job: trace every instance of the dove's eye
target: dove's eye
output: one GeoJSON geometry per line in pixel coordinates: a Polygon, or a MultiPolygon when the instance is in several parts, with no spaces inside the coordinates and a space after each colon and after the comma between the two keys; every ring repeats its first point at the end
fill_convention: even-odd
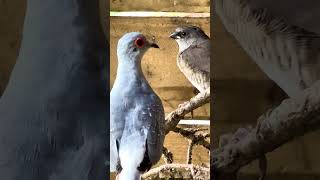
{"type": "Polygon", "coordinates": [[[139,48],[142,48],[143,47],[145,43],[144,39],[140,38],[137,38],[134,43],[135,43],[135,46],[139,48]]]}

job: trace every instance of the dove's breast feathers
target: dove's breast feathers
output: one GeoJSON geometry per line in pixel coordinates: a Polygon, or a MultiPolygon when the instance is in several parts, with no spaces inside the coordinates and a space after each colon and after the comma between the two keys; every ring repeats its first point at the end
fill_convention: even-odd
{"type": "MultiPolygon", "coordinates": [[[[121,140],[120,145],[119,146],[130,152],[134,147],[127,147],[131,144],[137,144],[144,145],[139,142],[143,142],[147,146],[148,152],[148,158],[151,163],[155,163],[160,159],[164,137],[164,110],[160,98],[156,95],[148,84],[146,80],[137,79],[131,78],[135,80],[126,80],[126,85],[120,85],[121,81],[116,82],[111,92],[110,110],[111,118],[111,127],[110,131],[113,139],[121,140]],[[128,139],[133,135],[142,133],[139,141],[135,142],[128,139]],[[144,138],[144,140],[140,139],[144,138]]],[[[119,156],[115,151],[112,155],[119,156]]],[[[145,151],[147,148],[141,148],[139,149],[145,151]]],[[[126,155],[126,152],[122,153],[126,155]]]]}

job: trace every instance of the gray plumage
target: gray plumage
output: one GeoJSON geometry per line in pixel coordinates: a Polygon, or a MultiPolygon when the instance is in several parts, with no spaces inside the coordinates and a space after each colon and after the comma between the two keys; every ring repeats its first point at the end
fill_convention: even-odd
{"type": "Polygon", "coordinates": [[[25,20],[23,30],[23,36],[18,59],[11,75],[10,80],[1,98],[0,109],[0,180],[100,180],[106,178],[106,169],[109,168],[105,164],[108,160],[108,144],[105,142],[108,136],[107,131],[109,127],[107,106],[109,105],[106,86],[108,77],[107,68],[108,48],[100,23],[98,1],[84,0],[80,1],[64,0],[46,0],[40,1],[28,0],[25,20]]]}
{"type": "Polygon", "coordinates": [[[160,99],[151,88],[144,76],[141,67],[141,60],[145,52],[151,47],[157,47],[157,45],[148,41],[141,33],[133,32],[124,35],[119,41],[117,49],[118,63],[117,75],[110,94],[110,153],[111,162],[110,171],[120,171],[119,180],[133,180],[140,179],[140,175],[144,172],[150,169],[151,165],[157,163],[161,156],[164,138],[164,110],[160,99]]]}
{"type": "Polygon", "coordinates": [[[192,26],[187,26],[185,27],[180,27],[175,30],[176,31],[169,36],[174,39],[175,39],[179,46],[179,53],[177,59],[177,64],[179,68],[182,72],[187,78],[200,92],[204,91],[210,87],[210,40],[208,36],[198,27],[192,26]]]}
{"type": "Polygon", "coordinates": [[[215,0],[215,5],[216,11],[225,27],[238,41],[243,48],[266,74],[274,81],[291,97],[298,96],[304,89],[309,87],[316,81],[320,79],[320,55],[319,51],[320,47],[320,26],[316,17],[320,15],[318,9],[320,2],[315,0],[308,0],[304,1],[294,0],[284,0],[280,1],[272,0],[215,0]]]}

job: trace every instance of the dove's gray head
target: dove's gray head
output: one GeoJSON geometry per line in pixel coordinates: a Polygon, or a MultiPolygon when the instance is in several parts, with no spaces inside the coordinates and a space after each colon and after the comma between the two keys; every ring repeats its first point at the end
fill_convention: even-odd
{"type": "Polygon", "coordinates": [[[133,62],[140,61],[146,51],[150,48],[159,48],[159,46],[155,43],[147,40],[145,36],[142,34],[138,32],[137,32],[126,33],[123,37],[122,36],[118,42],[117,50],[118,60],[121,61],[126,61],[133,62]]]}
{"type": "Polygon", "coordinates": [[[201,28],[194,26],[185,26],[183,27],[178,27],[170,36],[170,38],[175,39],[179,46],[179,52],[181,52],[190,46],[190,45],[203,42],[205,40],[209,39],[209,38],[204,32],[201,28]]]}

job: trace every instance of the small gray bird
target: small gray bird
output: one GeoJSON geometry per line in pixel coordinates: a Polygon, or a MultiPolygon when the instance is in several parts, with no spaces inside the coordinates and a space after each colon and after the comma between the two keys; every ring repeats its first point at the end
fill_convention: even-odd
{"type": "Polygon", "coordinates": [[[165,119],[163,106],[161,101],[149,85],[143,74],[141,66],[141,60],[144,54],[150,47],[159,48],[157,44],[148,41],[143,34],[136,32],[132,32],[124,35],[119,41],[117,49],[118,63],[117,75],[110,96],[110,168],[111,172],[116,171],[119,173],[118,180],[139,180],[142,174],[150,169],[161,157],[165,133],[164,128],[165,119]]]}
{"type": "Polygon", "coordinates": [[[178,66],[182,72],[193,85],[201,92],[205,91],[206,89],[210,88],[210,38],[205,34],[203,30],[198,27],[194,26],[186,26],[184,27],[178,27],[175,32],[170,35],[170,38],[175,39],[178,44],[179,50],[177,61],[178,66]]]}

